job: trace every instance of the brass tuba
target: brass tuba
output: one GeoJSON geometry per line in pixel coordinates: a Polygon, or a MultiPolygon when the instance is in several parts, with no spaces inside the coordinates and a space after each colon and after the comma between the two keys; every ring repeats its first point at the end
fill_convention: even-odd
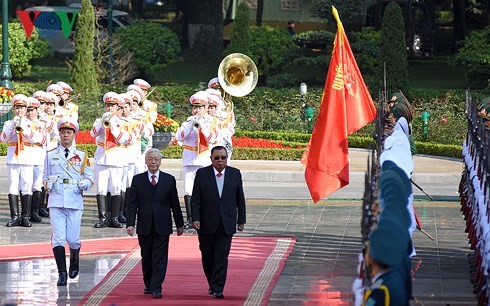
{"type": "Polygon", "coordinates": [[[224,58],[221,62],[218,69],[218,77],[220,85],[225,92],[232,96],[241,97],[250,93],[255,87],[258,81],[258,70],[254,62],[246,55],[239,53],[232,53],[224,58]]]}

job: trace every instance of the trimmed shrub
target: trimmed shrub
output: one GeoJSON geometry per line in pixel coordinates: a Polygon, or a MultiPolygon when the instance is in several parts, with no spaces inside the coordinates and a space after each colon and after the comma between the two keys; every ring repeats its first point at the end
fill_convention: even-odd
{"type": "Polygon", "coordinates": [[[150,77],[152,73],[163,70],[169,65],[182,60],[178,55],[181,50],[181,47],[177,35],[169,28],[156,23],[146,21],[138,20],[128,27],[120,28],[116,31],[114,36],[120,39],[123,45],[121,52],[130,52],[134,54],[134,58],[140,74],[146,77],[150,77]]]}
{"type": "MultiPolygon", "coordinates": [[[[22,77],[31,70],[31,65],[28,63],[33,59],[43,58],[52,54],[51,48],[47,42],[40,38],[36,30],[33,31],[30,39],[27,39],[26,35],[22,26],[18,21],[13,21],[8,24],[9,52],[9,63],[13,78],[17,79],[22,77]]],[[[0,52],[3,52],[2,47],[0,44],[0,52]]],[[[1,37],[1,26],[0,24],[0,39],[1,37]]]]}
{"type": "Polygon", "coordinates": [[[383,15],[381,31],[381,56],[379,72],[380,74],[379,80],[383,80],[383,64],[386,63],[386,70],[387,90],[390,92],[401,90],[408,98],[409,94],[409,82],[408,71],[407,52],[405,40],[405,32],[404,21],[400,5],[395,2],[391,2],[387,6],[383,15]]]}
{"type": "Polygon", "coordinates": [[[288,54],[297,47],[294,43],[292,38],[288,33],[283,30],[264,25],[259,27],[255,26],[250,27],[250,56],[258,67],[259,74],[262,78],[266,78],[279,72],[280,72],[288,60],[288,54]]]}

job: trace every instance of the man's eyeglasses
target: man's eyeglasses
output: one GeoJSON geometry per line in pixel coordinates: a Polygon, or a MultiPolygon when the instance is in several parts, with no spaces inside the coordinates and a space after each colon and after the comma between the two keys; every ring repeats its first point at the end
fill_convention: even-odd
{"type": "Polygon", "coordinates": [[[213,156],[213,159],[216,160],[221,160],[219,159],[223,160],[226,160],[227,158],[227,156],[213,156]]]}

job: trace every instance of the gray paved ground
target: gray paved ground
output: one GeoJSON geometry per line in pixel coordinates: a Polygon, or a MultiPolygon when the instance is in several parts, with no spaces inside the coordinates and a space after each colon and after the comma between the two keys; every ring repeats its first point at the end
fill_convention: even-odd
{"type": "MultiPolygon", "coordinates": [[[[309,199],[304,180],[300,180],[302,170],[299,163],[237,163],[242,170],[251,172],[245,181],[246,195],[248,200],[246,231],[237,235],[251,236],[270,235],[294,235],[298,240],[272,293],[269,305],[349,305],[351,301],[351,282],[356,275],[357,256],[361,249],[360,236],[360,198],[363,186],[356,176],[362,174],[366,153],[357,151],[351,165],[351,184],[348,191],[342,190],[314,206],[309,199]]],[[[430,201],[417,190],[415,206],[425,230],[437,239],[432,241],[418,231],[413,238],[418,254],[413,258],[414,274],[414,296],[425,305],[475,305],[476,301],[469,278],[467,259],[468,248],[463,219],[457,199],[457,184],[461,168],[460,162],[416,157],[416,168],[418,163],[418,183],[438,201],[430,201]]],[[[69,281],[68,289],[59,291],[56,285],[57,274],[54,259],[0,262],[0,303],[14,302],[25,305],[75,305],[124,255],[82,256],[80,277],[69,281]]],[[[47,220],[30,228],[7,228],[2,226],[9,220],[6,196],[0,196],[0,244],[48,242],[50,238],[50,228],[47,220]]],[[[82,239],[126,236],[125,229],[95,229],[96,213],[94,198],[90,196],[86,198],[82,229],[82,239]]],[[[178,168],[167,167],[178,177],[178,168]]],[[[0,193],[4,190],[5,186],[0,186],[0,193]]]]}
{"type": "MultiPolygon", "coordinates": [[[[248,221],[243,235],[295,235],[298,241],[272,293],[269,305],[348,305],[351,299],[350,288],[356,270],[357,256],[361,248],[360,239],[360,201],[327,201],[318,205],[309,205],[299,201],[277,201],[273,203],[266,201],[252,201],[248,206],[248,221]]],[[[470,284],[466,257],[468,251],[463,219],[459,211],[459,204],[454,202],[417,202],[416,207],[426,230],[437,239],[434,243],[418,231],[413,235],[418,254],[412,262],[419,267],[414,276],[414,295],[425,305],[474,305],[476,301],[470,284]]],[[[58,296],[56,267],[53,259],[0,263],[0,303],[15,301],[22,305],[75,304],[121,259],[121,255],[82,257],[80,276],[68,285],[69,294],[58,296]]],[[[29,228],[3,228],[0,235],[0,244],[23,243],[49,241],[50,233],[49,225],[44,222],[29,228]]],[[[124,229],[93,229],[96,213],[94,205],[89,203],[83,219],[82,234],[83,239],[125,236],[124,229]]],[[[3,224],[8,220],[5,202],[3,199],[0,214],[0,219],[3,224]]]]}

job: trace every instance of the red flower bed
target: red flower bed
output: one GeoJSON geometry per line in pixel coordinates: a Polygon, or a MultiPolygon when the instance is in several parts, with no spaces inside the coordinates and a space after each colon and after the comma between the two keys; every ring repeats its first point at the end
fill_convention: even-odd
{"type": "Polygon", "coordinates": [[[75,142],[78,144],[95,144],[95,139],[90,135],[90,131],[79,131],[75,138],[75,142]]]}
{"type": "Polygon", "coordinates": [[[238,147],[264,148],[283,148],[288,149],[291,147],[287,146],[284,146],[282,142],[273,141],[264,139],[255,139],[244,136],[237,138],[233,137],[233,146],[238,147]]]}

